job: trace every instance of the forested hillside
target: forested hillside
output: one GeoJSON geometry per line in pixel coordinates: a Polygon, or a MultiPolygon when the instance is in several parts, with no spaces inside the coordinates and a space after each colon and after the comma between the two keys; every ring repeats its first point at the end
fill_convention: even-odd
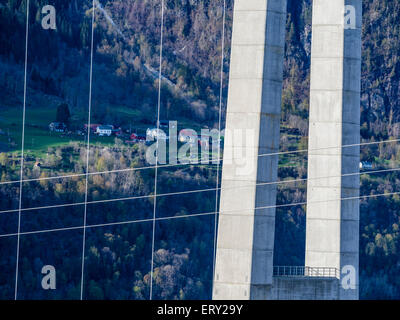
{"type": "MultiPolygon", "coordinates": [[[[27,101],[24,178],[31,179],[85,172],[86,160],[85,136],[77,134],[88,120],[89,73],[90,69],[92,0],[51,0],[57,10],[57,31],[42,31],[40,8],[50,1],[31,0],[27,74],[27,101]],[[48,134],[48,124],[56,119],[56,108],[62,103],[68,104],[71,115],[68,126],[73,133],[69,135],[48,134]]],[[[95,12],[91,123],[114,124],[126,131],[142,133],[155,122],[157,113],[161,10],[159,0],[98,0],[95,12]]],[[[218,127],[222,31],[222,0],[165,0],[160,119],[178,120],[178,126],[197,129],[218,127]]],[[[362,143],[400,138],[400,0],[364,0],[361,120],[362,143]]],[[[85,298],[92,299],[114,298],[149,299],[152,224],[144,223],[94,228],[87,232],[85,298]]],[[[165,299],[209,299],[211,294],[214,216],[159,221],[156,226],[155,250],[154,297],[165,299]]],[[[19,179],[25,45],[25,0],[0,0],[0,134],[0,175],[2,183],[19,179]]],[[[400,298],[400,196],[361,199],[360,259],[361,281],[360,296],[365,299],[400,298]]],[[[21,298],[79,298],[82,231],[78,231],[23,237],[21,241],[21,298]],[[51,262],[59,266],[60,289],[55,297],[35,290],[41,278],[39,265],[51,262]],[[43,252],[42,246],[50,242],[49,252],[43,252]]],[[[281,151],[299,150],[307,148],[312,0],[288,0],[288,11],[282,108],[281,151]]],[[[150,195],[154,192],[154,169],[130,172],[94,175],[89,178],[88,195],[88,224],[94,225],[152,218],[153,198],[100,203],[95,201],[150,195]]],[[[305,227],[305,206],[295,206],[277,209],[275,265],[304,265],[305,227]]],[[[89,154],[89,172],[130,169],[146,166],[144,145],[125,145],[123,138],[107,139],[94,138],[89,154]]],[[[82,202],[86,191],[83,177],[35,181],[24,184],[22,196],[24,208],[82,202]]],[[[214,166],[192,166],[159,170],[159,194],[215,187],[216,170],[214,166]]],[[[83,224],[83,207],[77,205],[51,211],[25,212],[21,231],[73,227],[83,224]]],[[[158,217],[171,217],[215,211],[215,191],[182,196],[162,197],[157,202],[158,217]]],[[[15,238],[0,239],[0,260],[0,298],[8,299],[14,292],[15,238]]],[[[379,170],[400,167],[400,143],[362,146],[361,157],[379,170]]],[[[361,196],[400,191],[399,173],[361,175],[361,196]]],[[[283,179],[307,178],[307,155],[301,153],[280,158],[279,178],[283,179]]],[[[279,185],[278,204],[302,202],[306,199],[306,183],[279,185]]],[[[228,0],[227,5],[223,94],[223,108],[226,109],[233,0],[228,0]]],[[[0,211],[18,208],[18,185],[2,184],[0,188],[0,211]]],[[[0,216],[0,234],[14,233],[18,216],[13,212],[0,216]]]]}

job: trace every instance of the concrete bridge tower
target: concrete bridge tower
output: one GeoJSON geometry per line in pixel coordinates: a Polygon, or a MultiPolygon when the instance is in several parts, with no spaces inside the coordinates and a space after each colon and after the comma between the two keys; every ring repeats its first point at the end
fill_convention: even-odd
{"type": "Polygon", "coordinates": [[[353,173],[359,173],[360,149],[360,106],[362,0],[345,1],[341,0],[314,0],[313,8],[312,46],[309,134],[307,205],[306,244],[306,255],[305,264],[310,267],[334,267],[342,271],[350,272],[353,267],[356,275],[356,289],[341,290],[340,299],[358,299],[359,231],[359,175],[353,173]],[[343,18],[345,10],[347,14],[354,14],[353,21],[347,21],[343,18]],[[357,145],[350,147],[341,146],[357,145]]]}
{"type": "Polygon", "coordinates": [[[346,145],[359,143],[362,0],[313,0],[313,22],[310,109],[309,155],[307,203],[306,266],[298,267],[294,278],[284,274],[274,274],[273,262],[277,171],[280,134],[280,120],[287,0],[235,0],[234,9],[231,60],[220,210],[213,294],[215,299],[358,299],[358,248],[359,214],[358,199],[340,200],[359,196],[359,175],[343,176],[349,173],[357,173],[359,169],[359,147],[341,147],[346,145]],[[344,290],[340,282],[340,272],[345,267],[345,271],[356,274],[356,286],[344,290]],[[356,12],[356,23],[345,21],[346,9],[356,12]],[[339,271],[332,274],[319,271],[332,269],[339,271]]]}

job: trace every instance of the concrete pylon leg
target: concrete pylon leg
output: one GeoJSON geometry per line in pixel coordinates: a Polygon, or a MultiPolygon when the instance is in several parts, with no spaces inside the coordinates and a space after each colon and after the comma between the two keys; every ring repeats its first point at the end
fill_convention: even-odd
{"type": "Polygon", "coordinates": [[[339,299],[358,299],[359,241],[359,199],[339,200],[359,196],[359,175],[345,176],[342,175],[359,173],[360,146],[342,148],[343,145],[357,145],[360,141],[360,98],[362,0],[313,0],[313,7],[311,81],[308,172],[306,242],[306,254],[305,265],[311,267],[334,267],[348,274],[346,285],[340,289],[339,299]],[[355,275],[355,282],[351,279],[355,275]]]}
{"type": "Polygon", "coordinates": [[[287,0],[235,0],[233,24],[232,46],[224,156],[216,261],[213,295],[213,299],[267,299],[272,282],[275,217],[276,185],[266,185],[257,187],[257,183],[277,182],[278,155],[258,157],[258,155],[278,152],[279,144],[282,84],[287,0]],[[260,210],[255,210],[256,207],[270,207],[260,210]]]}

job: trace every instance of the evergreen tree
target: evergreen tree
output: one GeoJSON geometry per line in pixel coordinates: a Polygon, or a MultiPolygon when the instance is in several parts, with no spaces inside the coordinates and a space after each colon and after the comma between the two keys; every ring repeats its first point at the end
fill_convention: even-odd
{"type": "Polygon", "coordinates": [[[68,123],[71,116],[69,108],[67,104],[63,103],[64,104],[60,104],[57,108],[56,120],[57,122],[68,123]]]}

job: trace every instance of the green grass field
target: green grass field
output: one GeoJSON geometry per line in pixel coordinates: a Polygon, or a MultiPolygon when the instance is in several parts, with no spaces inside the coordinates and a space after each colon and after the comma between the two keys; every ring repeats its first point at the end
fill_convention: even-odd
{"type": "MultiPolygon", "coordinates": [[[[55,118],[56,112],[53,108],[27,108],[25,118],[25,138],[24,149],[33,153],[37,156],[40,156],[47,151],[48,147],[54,147],[68,144],[72,141],[83,141],[83,137],[76,136],[62,137],[62,134],[56,133],[52,133],[48,130],[48,126],[55,118]]],[[[0,128],[5,134],[0,136],[0,142],[3,146],[7,146],[8,152],[15,152],[19,153],[21,149],[22,137],[22,120],[23,116],[21,108],[9,108],[0,110],[0,128]]],[[[73,119],[74,121],[79,120],[77,119],[73,119]]]]}
{"type": "MultiPolygon", "coordinates": [[[[25,118],[25,138],[24,149],[35,156],[42,157],[47,151],[49,147],[56,147],[70,144],[70,142],[86,142],[85,136],[71,135],[64,135],[60,133],[50,132],[47,126],[56,119],[56,109],[48,107],[32,108],[27,107],[25,118]]],[[[0,128],[3,133],[0,137],[0,151],[14,152],[18,153],[21,151],[22,133],[22,119],[23,117],[22,108],[8,107],[0,109],[0,128]]],[[[124,119],[133,123],[140,116],[140,112],[124,107],[116,107],[114,111],[123,115],[124,119]]],[[[114,145],[114,137],[99,137],[92,135],[91,142],[95,144],[114,145]]],[[[87,121],[87,115],[83,113],[79,114],[74,113],[70,121],[82,128],[87,121]]],[[[132,129],[137,129],[146,130],[146,125],[132,125],[132,129]]]]}

